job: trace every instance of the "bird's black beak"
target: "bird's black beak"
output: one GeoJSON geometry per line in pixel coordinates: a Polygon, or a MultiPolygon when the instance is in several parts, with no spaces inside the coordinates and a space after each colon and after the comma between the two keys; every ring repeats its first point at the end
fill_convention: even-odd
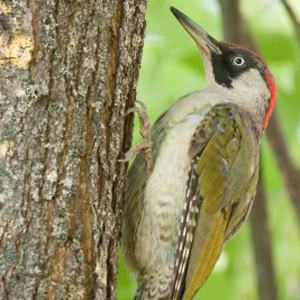
{"type": "Polygon", "coordinates": [[[172,6],[171,8],[170,8],[172,12],[181,24],[196,42],[202,53],[204,54],[204,53],[208,56],[210,56],[210,51],[217,53],[215,54],[220,54],[221,52],[218,45],[219,44],[217,40],[216,40],[212,37],[201,27],[199,25],[184,14],[172,6]]]}

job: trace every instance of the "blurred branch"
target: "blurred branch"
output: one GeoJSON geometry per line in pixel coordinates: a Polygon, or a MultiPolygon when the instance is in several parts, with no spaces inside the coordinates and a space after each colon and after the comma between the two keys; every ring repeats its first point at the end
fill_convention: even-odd
{"type": "Polygon", "coordinates": [[[255,43],[252,37],[249,33],[246,22],[245,22],[243,17],[240,11],[239,4],[239,0],[219,0],[222,10],[222,20],[223,30],[224,36],[226,41],[238,44],[250,48],[255,49],[256,47],[255,43]]]}
{"type": "MultiPolygon", "coordinates": [[[[277,158],[278,164],[281,170],[286,185],[290,196],[292,200],[299,217],[300,222],[300,172],[293,164],[286,147],[282,147],[282,145],[285,145],[285,141],[279,125],[277,118],[271,118],[269,125],[269,129],[267,133],[269,140],[277,158]]],[[[290,5],[287,0],[281,0],[288,13],[293,24],[299,48],[300,46],[300,22],[296,15],[295,11],[293,9],[290,5]]]]}
{"type": "Polygon", "coordinates": [[[268,223],[268,216],[266,206],[266,199],[264,189],[262,174],[262,169],[261,167],[260,175],[260,179],[258,183],[256,199],[255,199],[250,219],[252,238],[254,242],[253,245],[254,245],[255,257],[257,269],[257,281],[259,292],[260,298],[266,300],[274,300],[278,299],[278,295],[276,285],[276,281],[274,273],[274,267],[273,267],[270,235],[268,223]]]}
{"type": "Polygon", "coordinates": [[[287,0],[281,0],[289,15],[293,24],[296,35],[297,41],[300,48],[300,22],[297,17],[295,12],[291,6],[288,2],[287,0]]]}
{"type": "MultiPolygon", "coordinates": [[[[268,219],[262,177],[260,177],[258,185],[258,190],[254,206],[253,207],[250,219],[251,219],[251,227],[256,261],[257,279],[260,298],[262,300],[277,300],[278,296],[272,258],[271,245],[270,243],[271,239],[268,224],[268,219]]],[[[224,35],[226,40],[234,43],[239,44],[258,52],[256,45],[249,31],[240,11],[239,0],[218,0],[222,8],[223,24],[224,35]]]]}
{"type": "MultiPolygon", "coordinates": [[[[270,120],[267,131],[266,131],[269,141],[274,152],[284,181],[289,195],[297,212],[298,220],[300,223],[300,172],[293,163],[287,148],[286,143],[280,124],[276,111],[270,120]]],[[[290,5],[287,0],[281,0],[289,15],[293,24],[298,44],[300,48],[300,22],[297,17],[295,12],[290,5]]]]}
{"type": "Polygon", "coordinates": [[[267,131],[266,131],[269,142],[273,150],[277,160],[278,165],[280,170],[287,189],[289,195],[293,203],[295,208],[300,222],[300,172],[293,163],[288,151],[283,133],[276,112],[275,113],[270,120],[267,131]]]}

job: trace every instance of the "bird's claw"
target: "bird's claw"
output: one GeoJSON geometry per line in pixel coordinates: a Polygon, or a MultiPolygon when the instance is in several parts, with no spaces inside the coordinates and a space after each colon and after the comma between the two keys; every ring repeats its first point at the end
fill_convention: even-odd
{"type": "Polygon", "coordinates": [[[132,113],[137,112],[140,124],[140,133],[143,139],[136,144],[131,147],[125,154],[125,158],[117,160],[120,162],[127,162],[134,156],[143,151],[147,170],[147,174],[150,175],[152,171],[153,167],[152,154],[151,129],[151,123],[148,114],[146,105],[141,101],[136,101],[142,108],[134,107],[131,108],[126,111],[126,116],[132,113]]]}

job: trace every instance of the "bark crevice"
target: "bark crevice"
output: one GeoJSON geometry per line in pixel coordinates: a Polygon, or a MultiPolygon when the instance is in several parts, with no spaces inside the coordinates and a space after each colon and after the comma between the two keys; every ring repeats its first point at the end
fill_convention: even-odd
{"type": "Polygon", "coordinates": [[[10,31],[13,45],[19,48],[20,57],[18,61],[8,58],[0,66],[0,122],[2,130],[0,140],[0,299],[116,299],[116,280],[119,242],[125,180],[127,166],[117,162],[124,149],[129,147],[132,127],[132,117],[125,120],[126,108],[134,105],[137,79],[144,39],[146,1],[128,0],[98,1],[61,1],[24,0],[7,3],[7,17],[13,25],[10,31]],[[136,12],[135,18],[131,16],[132,10],[136,12]]]}

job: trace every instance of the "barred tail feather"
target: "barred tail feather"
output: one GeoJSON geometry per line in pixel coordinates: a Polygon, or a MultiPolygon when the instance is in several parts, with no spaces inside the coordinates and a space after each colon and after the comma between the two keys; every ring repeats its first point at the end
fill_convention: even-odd
{"type": "Polygon", "coordinates": [[[173,271],[173,263],[169,263],[164,265],[158,264],[154,267],[151,268],[151,272],[144,273],[139,276],[138,281],[139,285],[135,295],[134,300],[168,300],[170,292],[170,288],[172,279],[173,271]]]}

